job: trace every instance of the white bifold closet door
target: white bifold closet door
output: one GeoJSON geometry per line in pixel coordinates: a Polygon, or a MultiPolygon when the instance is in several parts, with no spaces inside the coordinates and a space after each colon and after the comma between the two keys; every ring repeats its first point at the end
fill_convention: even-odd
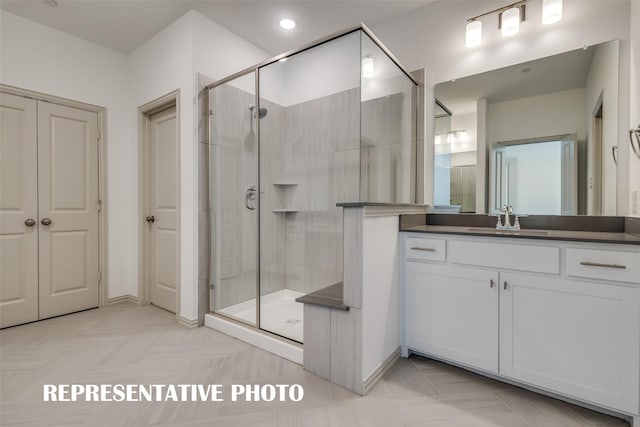
{"type": "Polygon", "coordinates": [[[97,113],[10,95],[1,94],[2,113],[1,172],[0,218],[1,226],[0,267],[0,301],[1,327],[9,326],[95,307],[99,304],[98,153],[97,113]]]}

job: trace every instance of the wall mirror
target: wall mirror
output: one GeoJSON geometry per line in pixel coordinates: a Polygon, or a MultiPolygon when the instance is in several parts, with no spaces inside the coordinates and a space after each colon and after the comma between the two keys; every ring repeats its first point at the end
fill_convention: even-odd
{"type": "Polygon", "coordinates": [[[435,86],[436,110],[434,144],[434,203],[436,210],[495,214],[504,204],[514,206],[515,211],[522,214],[571,215],[616,215],[617,169],[619,40],[604,43],[476,75],[441,83],[435,86]]]}

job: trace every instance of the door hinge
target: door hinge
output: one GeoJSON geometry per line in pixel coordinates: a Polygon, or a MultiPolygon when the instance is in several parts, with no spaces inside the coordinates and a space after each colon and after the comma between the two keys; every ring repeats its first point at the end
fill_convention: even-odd
{"type": "Polygon", "coordinates": [[[101,131],[99,128],[97,131],[97,142],[99,143],[101,139],[101,131]]]}
{"type": "Polygon", "coordinates": [[[98,199],[98,212],[101,212],[102,208],[102,203],[101,199],[98,199]]]}
{"type": "Polygon", "coordinates": [[[102,277],[101,272],[100,270],[98,273],[98,284],[102,283],[101,282],[102,277]]]}
{"type": "Polygon", "coordinates": [[[214,290],[215,288],[215,286],[212,282],[209,286],[210,288],[210,290],[214,290]]]}

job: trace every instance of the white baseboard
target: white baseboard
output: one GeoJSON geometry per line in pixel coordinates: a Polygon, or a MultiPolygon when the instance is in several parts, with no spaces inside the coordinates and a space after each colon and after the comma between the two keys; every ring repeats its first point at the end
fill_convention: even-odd
{"type": "Polygon", "coordinates": [[[176,318],[177,322],[182,325],[190,329],[193,329],[198,327],[198,320],[196,319],[187,319],[181,316],[177,315],[176,318]]]}
{"type": "Polygon", "coordinates": [[[138,298],[132,295],[122,295],[116,297],[108,298],[107,303],[108,304],[114,304],[126,302],[130,302],[139,305],[138,298]]]}
{"type": "Polygon", "coordinates": [[[399,358],[401,352],[399,347],[373,372],[363,382],[363,395],[366,396],[369,392],[382,378],[385,374],[393,365],[399,358]]]}

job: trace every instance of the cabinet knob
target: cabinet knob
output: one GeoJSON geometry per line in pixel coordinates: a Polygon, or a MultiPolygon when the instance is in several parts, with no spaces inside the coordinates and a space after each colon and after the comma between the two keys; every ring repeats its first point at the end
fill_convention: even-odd
{"type": "Polygon", "coordinates": [[[153,216],[148,216],[147,215],[146,220],[148,223],[152,223],[155,222],[155,217],[153,216]]]}
{"type": "Polygon", "coordinates": [[[494,286],[494,281],[492,278],[490,281],[490,288],[493,288],[494,286]]]}
{"type": "Polygon", "coordinates": [[[36,221],[34,219],[30,218],[25,220],[24,224],[29,227],[33,227],[36,223],[36,221]]]}
{"type": "Polygon", "coordinates": [[[505,282],[504,280],[503,289],[506,290],[507,290],[508,285],[506,280],[505,282]]]}
{"type": "Polygon", "coordinates": [[[52,222],[50,218],[44,218],[41,220],[41,224],[47,226],[51,225],[52,222]]]}

